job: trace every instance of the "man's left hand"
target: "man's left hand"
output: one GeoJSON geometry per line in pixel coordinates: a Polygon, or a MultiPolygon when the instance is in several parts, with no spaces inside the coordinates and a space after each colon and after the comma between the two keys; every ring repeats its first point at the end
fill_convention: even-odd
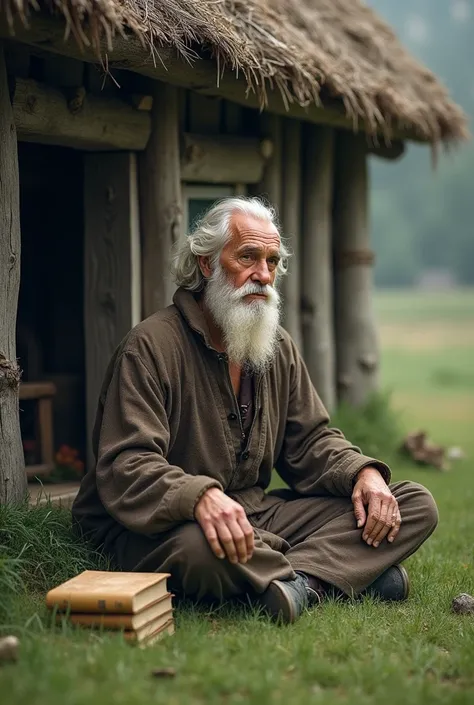
{"type": "Polygon", "coordinates": [[[377,469],[373,467],[365,467],[358,473],[352,496],[353,505],[358,528],[364,528],[362,537],[367,544],[377,548],[385,537],[390,543],[394,541],[399,531],[401,523],[401,517],[397,501],[377,469]]]}

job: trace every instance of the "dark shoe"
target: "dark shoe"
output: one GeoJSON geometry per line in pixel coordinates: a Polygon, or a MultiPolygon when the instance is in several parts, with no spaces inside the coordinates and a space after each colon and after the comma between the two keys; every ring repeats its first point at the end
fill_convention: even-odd
{"type": "Polygon", "coordinates": [[[298,573],[295,579],[284,581],[276,580],[272,581],[266,591],[257,597],[256,603],[270,616],[280,622],[285,624],[294,623],[306,608],[315,604],[319,604],[320,599],[317,593],[309,587],[307,577],[298,573]]]}
{"type": "Polygon", "coordinates": [[[407,599],[410,587],[408,574],[403,566],[397,564],[390,567],[371,584],[362,594],[367,594],[385,601],[401,601],[407,599]]]}

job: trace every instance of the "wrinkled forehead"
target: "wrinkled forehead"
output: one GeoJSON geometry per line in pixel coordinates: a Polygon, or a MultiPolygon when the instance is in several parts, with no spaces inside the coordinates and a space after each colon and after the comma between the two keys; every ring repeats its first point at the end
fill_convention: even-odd
{"type": "Polygon", "coordinates": [[[243,247],[250,247],[278,253],[281,245],[281,241],[279,233],[274,224],[266,220],[261,219],[241,213],[234,213],[231,218],[230,227],[232,235],[227,247],[229,246],[233,249],[239,249],[243,247]]]}

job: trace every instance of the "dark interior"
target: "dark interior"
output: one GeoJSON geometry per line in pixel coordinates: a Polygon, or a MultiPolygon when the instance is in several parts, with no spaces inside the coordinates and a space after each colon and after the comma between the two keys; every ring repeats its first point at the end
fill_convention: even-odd
{"type": "MultiPolygon", "coordinates": [[[[83,295],[83,242],[83,174],[82,153],[70,149],[25,143],[19,143],[20,198],[22,250],[21,255],[21,278],[17,324],[17,354],[25,382],[50,381],[56,385],[57,391],[53,401],[54,418],[54,449],[66,444],[78,450],[81,458],[85,458],[85,365],[83,295]]],[[[35,401],[21,401],[20,420],[23,440],[30,441],[30,449],[35,435],[35,401]]],[[[30,453],[35,454],[34,446],[30,453]]]]}

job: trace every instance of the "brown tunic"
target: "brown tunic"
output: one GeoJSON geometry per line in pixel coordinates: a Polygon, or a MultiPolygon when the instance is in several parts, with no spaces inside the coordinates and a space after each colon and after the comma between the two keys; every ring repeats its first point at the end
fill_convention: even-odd
{"type": "Polygon", "coordinates": [[[341,432],[329,427],[329,418],[311,382],[305,365],[289,335],[281,328],[278,352],[270,369],[254,378],[253,411],[245,421],[246,438],[243,443],[238,403],[232,388],[226,356],[212,348],[204,317],[192,293],[179,288],[173,305],[153,315],[134,328],[121,343],[108,366],[100,395],[93,437],[93,449],[98,463],[85,476],[73,507],[74,520],[97,545],[119,534],[124,528],[149,536],[165,532],[193,518],[197,501],[209,487],[218,487],[239,502],[248,513],[259,511],[274,468],[291,488],[301,496],[330,495],[350,497],[355,476],[365,465],[376,465],[388,483],[391,471],[384,463],[365,456],[345,439],[341,432]]]}

